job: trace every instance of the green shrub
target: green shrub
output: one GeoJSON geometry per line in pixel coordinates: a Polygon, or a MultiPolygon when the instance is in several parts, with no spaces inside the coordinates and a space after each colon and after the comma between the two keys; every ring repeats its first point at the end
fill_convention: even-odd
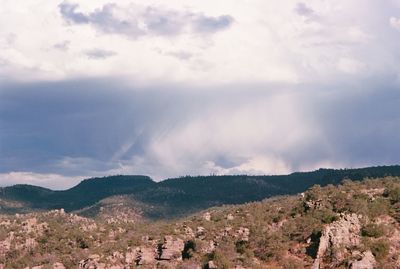
{"type": "Polygon", "coordinates": [[[240,254],[244,254],[249,245],[247,241],[239,240],[241,241],[237,241],[235,245],[236,251],[237,252],[240,254]]]}
{"type": "Polygon", "coordinates": [[[372,218],[374,218],[382,215],[389,214],[390,205],[388,200],[387,200],[383,198],[379,198],[375,200],[368,205],[368,216],[372,218]]]}
{"type": "Polygon", "coordinates": [[[372,242],[370,246],[371,251],[377,260],[383,260],[389,253],[390,245],[387,239],[380,239],[380,240],[372,242]]]}
{"type": "Polygon", "coordinates": [[[396,185],[394,186],[392,186],[386,189],[384,194],[389,198],[392,204],[396,203],[400,201],[400,186],[396,185]]]}
{"type": "Polygon", "coordinates": [[[362,236],[372,237],[377,238],[382,236],[386,233],[385,232],[384,226],[372,223],[365,225],[362,229],[362,236]]]}
{"type": "Polygon", "coordinates": [[[190,240],[186,242],[185,241],[184,250],[182,252],[182,257],[185,261],[185,259],[189,259],[193,257],[193,255],[196,250],[196,242],[194,240],[190,240]]]}

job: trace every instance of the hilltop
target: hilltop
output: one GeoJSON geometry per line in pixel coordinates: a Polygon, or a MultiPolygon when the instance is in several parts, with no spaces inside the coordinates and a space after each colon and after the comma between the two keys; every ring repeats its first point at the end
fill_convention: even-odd
{"type": "Polygon", "coordinates": [[[136,214],[152,219],[173,218],[196,212],[210,207],[228,204],[240,204],[248,202],[252,202],[279,195],[288,195],[302,192],[316,184],[323,186],[330,184],[337,185],[344,179],[349,179],[357,181],[366,178],[377,178],[387,176],[400,176],[400,166],[382,166],[354,169],[321,169],[310,172],[299,172],[288,175],[270,176],[252,176],[244,175],[222,176],[205,176],[173,178],[157,182],[146,176],[115,176],[87,179],[70,189],[62,191],[54,191],[49,189],[27,185],[17,185],[0,189],[0,213],[7,214],[36,212],[62,208],[67,212],[76,212],[84,216],[94,217],[99,214],[101,208],[116,208],[116,205],[125,204],[125,210],[134,209],[136,214]]]}

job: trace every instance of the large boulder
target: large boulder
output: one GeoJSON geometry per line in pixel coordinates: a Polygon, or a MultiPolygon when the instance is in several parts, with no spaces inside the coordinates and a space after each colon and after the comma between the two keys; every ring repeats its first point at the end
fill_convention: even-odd
{"type": "Polygon", "coordinates": [[[345,259],[346,254],[348,254],[350,249],[355,247],[360,244],[360,234],[361,226],[359,218],[356,214],[343,215],[340,220],[336,221],[325,227],[320,238],[318,250],[317,255],[312,268],[315,269],[319,269],[322,261],[324,257],[329,258],[333,264],[339,263],[345,259]],[[325,257],[329,255],[329,257],[325,257]]]}
{"type": "Polygon", "coordinates": [[[134,261],[136,265],[146,265],[153,264],[155,263],[156,253],[155,249],[147,247],[137,247],[135,251],[135,259],[134,261]]]}
{"type": "Polygon", "coordinates": [[[182,253],[184,249],[184,241],[181,239],[177,238],[175,239],[171,236],[165,236],[164,239],[164,243],[160,246],[158,250],[159,254],[159,259],[162,260],[182,260],[182,253]]]}
{"type": "Polygon", "coordinates": [[[357,261],[352,262],[351,265],[351,269],[374,269],[376,264],[376,262],[375,258],[371,252],[372,251],[367,251],[365,252],[364,252],[361,259],[357,261]]]}

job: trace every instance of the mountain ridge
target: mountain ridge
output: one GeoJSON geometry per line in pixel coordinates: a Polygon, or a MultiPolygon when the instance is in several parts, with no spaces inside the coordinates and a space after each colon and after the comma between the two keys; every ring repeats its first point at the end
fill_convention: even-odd
{"type": "Polygon", "coordinates": [[[12,186],[0,188],[0,213],[14,213],[56,209],[63,208],[68,212],[80,210],[94,205],[107,198],[120,195],[125,195],[137,204],[147,205],[146,208],[156,208],[160,210],[145,213],[153,218],[169,216],[173,217],[190,213],[210,207],[226,204],[239,204],[261,200],[272,196],[297,194],[304,191],[310,187],[317,184],[323,186],[330,184],[336,185],[346,178],[357,181],[367,178],[378,178],[388,176],[400,176],[400,165],[380,166],[350,169],[320,169],[308,172],[296,172],[288,175],[254,176],[245,175],[197,176],[188,176],[176,178],[171,178],[158,182],[153,181],[150,177],[141,175],[120,175],[85,179],[75,186],[67,190],[57,191],[37,186],[20,184],[12,186]],[[9,201],[19,203],[19,207],[5,206],[9,201]]]}

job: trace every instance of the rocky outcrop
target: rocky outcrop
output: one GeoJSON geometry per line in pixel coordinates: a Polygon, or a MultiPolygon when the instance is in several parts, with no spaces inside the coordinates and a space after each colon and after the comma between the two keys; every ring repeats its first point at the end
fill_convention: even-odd
{"type": "Polygon", "coordinates": [[[216,248],[217,247],[217,243],[213,240],[210,240],[203,248],[203,250],[202,248],[203,253],[211,254],[216,248]]]}
{"type": "Polygon", "coordinates": [[[205,236],[206,232],[204,227],[200,226],[198,228],[197,226],[195,237],[196,235],[196,238],[202,239],[201,240],[205,238],[205,236]]]}
{"type": "Polygon", "coordinates": [[[100,256],[96,254],[92,254],[94,255],[90,255],[87,259],[79,261],[78,269],[98,269],[105,268],[105,265],[106,264],[98,262],[100,261],[100,256]]]}
{"type": "Polygon", "coordinates": [[[184,241],[181,239],[177,238],[175,239],[171,236],[165,236],[164,238],[164,242],[158,249],[159,254],[158,259],[161,260],[182,260],[182,253],[184,249],[184,241]]]}
{"type": "Polygon", "coordinates": [[[203,219],[207,221],[211,221],[211,213],[209,212],[207,212],[203,214],[203,219]]]}
{"type": "Polygon", "coordinates": [[[135,261],[134,259],[136,265],[145,265],[154,264],[155,262],[156,253],[154,249],[153,248],[145,247],[139,247],[134,251],[136,252],[135,259],[135,261]]]}
{"type": "Polygon", "coordinates": [[[374,269],[376,264],[376,262],[375,258],[371,252],[372,251],[367,251],[362,254],[362,258],[359,260],[355,261],[351,263],[351,269],[374,269]]]}
{"type": "Polygon", "coordinates": [[[236,232],[235,237],[236,237],[240,240],[238,241],[245,241],[245,242],[249,241],[250,231],[248,228],[240,227],[238,231],[236,232]]]}
{"type": "Polygon", "coordinates": [[[336,221],[325,227],[320,238],[319,246],[316,258],[312,268],[315,269],[319,269],[322,261],[324,257],[329,255],[329,260],[334,264],[341,263],[339,262],[343,261],[350,248],[360,245],[360,234],[361,226],[359,218],[356,214],[351,214],[342,216],[340,220],[336,221]]]}

